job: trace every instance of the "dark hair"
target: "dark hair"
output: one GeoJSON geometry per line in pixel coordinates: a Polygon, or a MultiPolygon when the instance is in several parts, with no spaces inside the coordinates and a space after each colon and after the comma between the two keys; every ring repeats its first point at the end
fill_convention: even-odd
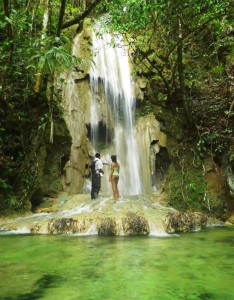
{"type": "Polygon", "coordinates": [[[100,158],[100,153],[96,153],[95,156],[96,158],[100,158]]]}
{"type": "Polygon", "coordinates": [[[117,162],[117,156],[115,155],[111,155],[111,158],[113,162],[117,162]]]}

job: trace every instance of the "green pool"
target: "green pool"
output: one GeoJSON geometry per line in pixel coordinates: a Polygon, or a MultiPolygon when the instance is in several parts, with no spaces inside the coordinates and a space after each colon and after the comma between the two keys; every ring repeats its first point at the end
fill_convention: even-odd
{"type": "Polygon", "coordinates": [[[178,236],[160,238],[156,237],[117,237],[77,236],[27,235],[0,235],[0,299],[10,300],[37,299],[59,299],[100,300],[104,299],[117,300],[148,299],[146,300],[205,299],[230,300],[234,299],[234,227],[214,228],[204,232],[185,234],[178,236]]]}

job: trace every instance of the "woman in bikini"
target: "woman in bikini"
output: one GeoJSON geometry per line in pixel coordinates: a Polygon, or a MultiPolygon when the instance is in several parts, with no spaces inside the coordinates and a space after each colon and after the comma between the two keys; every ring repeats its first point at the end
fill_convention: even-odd
{"type": "Polygon", "coordinates": [[[112,186],[113,196],[116,201],[119,197],[120,198],[118,187],[119,176],[120,166],[118,162],[117,161],[117,157],[116,155],[112,155],[111,157],[112,161],[111,168],[109,176],[109,182],[111,182],[112,186]]]}

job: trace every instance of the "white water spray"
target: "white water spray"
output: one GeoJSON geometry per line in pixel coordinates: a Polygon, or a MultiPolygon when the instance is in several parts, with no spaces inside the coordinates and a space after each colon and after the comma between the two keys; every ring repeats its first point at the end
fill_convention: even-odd
{"type": "Polygon", "coordinates": [[[93,58],[94,64],[90,71],[90,81],[93,98],[92,101],[90,114],[91,116],[91,137],[94,150],[97,151],[97,135],[98,129],[97,114],[99,102],[99,98],[100,82],[104,87],[104,96],[106,104],[106,115],[105,122],[107,128],[113,128],[113,133],[111,137],[113,145],[112,144],[113,153],[109,154],[116,154],[121,167],[120,170],[120,178],[119,187],[123,195],[138,195],[142,193],[142,188],[139,171],[139,158],[135,135],[134,123],[135,119],[135,99],[133,94],[132,83],[127,52],[120,37],[115,39],[116,47],[111,46],[112,36],[106,33],[102,38],[97,38],[93,33],[93,48],[94,54],[93,58]]]}

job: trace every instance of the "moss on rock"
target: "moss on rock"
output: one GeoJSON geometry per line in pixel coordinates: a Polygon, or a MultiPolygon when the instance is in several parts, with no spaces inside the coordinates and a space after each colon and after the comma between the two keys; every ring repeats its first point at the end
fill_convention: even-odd
{"type": "Polygon", "coordinates": [[[189,212],[181,212],[175,211],[177,212],[170,212],[167,216],[164,221],[167,233],[174,233],[185,232],[198,231],[204,229],[205,229],[207,222],[207,216],[204,215],[198,212],[193,212],[195,213],[189,212]]]}
{"type": "Polygon", "coordinates": [[[145,217],[138,214],[139,213],[131,212],[130,212],[126,214],[126,215],[122,220],[123,230],[125,234],[130,235],[148,235],[149,233],[149,226],[147,221],[145,217]]]}
{"type": "Polygon", "coordinates": [[[105,218],[100,221],[97,226],[98,234],[98,235],[105,236],[113,236],[117,234],[116,223],[116,221],[112,218],[105,218]]]}
{"type": "Polygon", "coordinates": [[[77,221],[72,218],[61,218],[63,219],[58,219],[54,221],[54,220],[49,223],[48,225],[48,229],[49,233],[56,234],[62,234],[67,233],[65,234],[71,233],[69,234],[77,232],[77,221]]]}

